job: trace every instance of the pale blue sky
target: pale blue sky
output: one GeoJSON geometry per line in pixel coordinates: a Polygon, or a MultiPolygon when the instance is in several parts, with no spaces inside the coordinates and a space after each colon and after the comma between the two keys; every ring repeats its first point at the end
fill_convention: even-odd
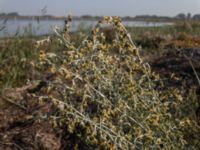
{"type": "Polygon", "coordinates": [[[41,9],[45,6],[47,7],[48,14],[59,15],[64,15],[70,13],[74,15],[78,16],[86,14],[95,15],[110,15],[127,16],[131,16],[147,14],[153,15],[152,14],[168,16],[174,16],[181,12],[185,13],[190,12],[193,14],[196,13],[200,13],[200,0],[0,0],[0,12],[11,12],[16,11],[24,15],[36,15],[41,13],[41,9]]]}

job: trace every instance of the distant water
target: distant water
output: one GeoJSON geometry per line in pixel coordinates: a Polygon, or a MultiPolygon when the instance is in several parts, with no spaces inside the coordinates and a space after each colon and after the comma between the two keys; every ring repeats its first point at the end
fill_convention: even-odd
{"type": "MultiPolygon", "coordinates": [[[[31,35],[29,34],[36,35],[44,35],[53,33],[52,28],[53,26],[57,26],[63,29],[64,21],[60,20],[39,20],[41,21],[33,20],[10,20],[4,21],[6,20],[0,20],[0,37],[7,37],[21,35],[31,35]]],[[[172,23],[157,22],[153,22],[135,21],[125,21],[122,23],[126,26],[133,27],[156,27],[161,26],[172,25],[172,23]]],[[[71,31],[76,31],[82,29],[86,29],[96,25],[97,21],[80,21],[75,20],[72,24],[71,31]]]]}

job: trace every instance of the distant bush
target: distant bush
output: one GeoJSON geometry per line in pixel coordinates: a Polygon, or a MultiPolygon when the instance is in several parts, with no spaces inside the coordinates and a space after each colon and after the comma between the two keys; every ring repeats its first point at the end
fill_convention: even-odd
{"type": "Polygon", "coordinates": [[[142,36],[135,41],[137,45],[141,46],[142,48],[146,48],[146,49],[150,48],[151,49],[155,49],[153,50],[160,48],[162,42],[166,41],[165,37],[161,35],[157,34],[158,35],[151,35],[153,34],[149,32],[145,32],[142,36]]]}
{"type": "Polygon", "coordinates": [[[196,20],[200,20],[200,14],[197,14],[193,16],[193,19],[196,20]]]}

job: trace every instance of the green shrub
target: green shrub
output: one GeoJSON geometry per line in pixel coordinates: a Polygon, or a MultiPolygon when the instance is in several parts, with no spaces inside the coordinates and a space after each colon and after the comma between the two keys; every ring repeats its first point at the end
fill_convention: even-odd
{"type": "MultiPolygon", "coordinates": [[[[151,68],[148,64],[143,62],[139,55],[138,50],[133,43],[130,36],[122,24],[119,18],[106,17],[96,25],[89,36],[85,38],[81,45],[77,48],[69,41],[62,36],[62,33],[57,33],[67,48],[59,55],[43,51],[41,52],[40,57],[39,67],[44,68],[50,73],[55,75],[55,80],[49,81],[48,85],[45,89],[46,93],[41,93],[38,95],[41,103],[53,103],[56,110],[48,119],[54,124],[55,128],[62,128],[68,136],[73,135],[76,141],[81,141],[80,145],[75,142],[74,147],[79,148],[93,149],[97,148],[102,149],[197,149],[200,145],[198,138],[199,128],[190,115],[184,115],[187,108],[185,104],[187,100],[178,89],[168,89],[162,90],[164,86],[159,76],[152,72],[151,68]],[[113,41],[109,43],[105,41],[106,37],[99,30],[102,24],[107,24],[112,25],[117,37],[113,41]]],[[[191,102],[195,101],[195,98],[190,97],[191,102]]],[[[193,108],[197,106],[190,105],[193,108]]]]}

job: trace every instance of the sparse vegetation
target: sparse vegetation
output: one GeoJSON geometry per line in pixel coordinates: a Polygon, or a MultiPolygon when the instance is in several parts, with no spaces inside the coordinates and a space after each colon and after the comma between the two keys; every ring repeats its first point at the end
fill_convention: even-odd
{"type": "MultiPolygon", "coordinates": [[[[21,148],[30,149],[147,149],[198,149],[200,146],[199,139],[200,127],[198,123],[196,112],[199,108],[197,91],[198,85],[193,84],[193,88],[190,88],[181,83],[187,81],[179,77],[177,72],[171,72],[167,75],[160,74],[156,67],[156,74],[151,67],[140,55],[140,51],[135,45],[130,35],[125,28],[118,17],[106,17],[96,25],[88,35],[84,32],[74,33],[70,35],[67,21],[64,32],[56,29],[57,35],[53,36],[51,43],[43,43],[35,49],[33,39],[22,38],[3,40],[1,46],[0,58],[1,64],[0,71],[0,75],[1,98],[4,103],[0,112],[0,149],[17,149],[21,148]],[[100,29],[103,24],[108,24],[112,26],[115,33],[115,39],[107,40],[106,35],[102,33],[100,29]],[[167,80],[179,82],[180,86],[170,86],[167,80]],[[82,42],[81,37],[86,37],[82,42]]],[[[128,29],[132,35],[136,44],[145,48],[142,52],[151,53],[155,50],[160,51],[164,49],[169,49],[191,47],[198,47],[199,41],[198,32],[200,27],[196,23],[191,25],[192,30],[185,29],[185,25],[180,31],[180,27],[138,28],[128,29]],[[179,41],[184,42],[179,45],[179,41]],[[184,44],[190,41],[191,43],[184,44]]],[[[196,64],[189,68],[195,70],[195,77],[199,72],[195,69],[196,64]]],[[[181,54],[180,59],[185,54],[181,54]]],[[[151,62],[152,66],[156,65],[151,62]]]]}

